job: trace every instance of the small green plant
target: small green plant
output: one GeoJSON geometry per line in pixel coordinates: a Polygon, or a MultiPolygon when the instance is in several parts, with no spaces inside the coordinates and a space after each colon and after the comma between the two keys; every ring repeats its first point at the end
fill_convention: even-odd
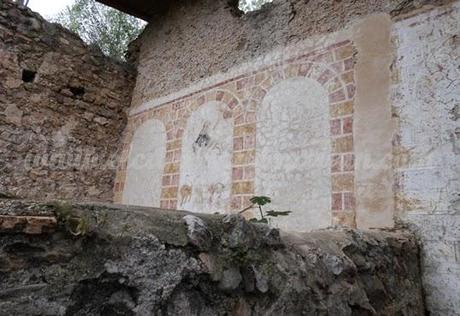
{"type": "MultiPolygon", "coordinates": [[[[71,235],[76,236],[83,236],[87,235],[90,231],[90,218],[87,216],[79,216],[75,214],[71,205],[67,203],[63,202],[55,202],[51,204],[53,205],[54,210],[59,223],[60,222],[71,235]]],[[[97,220],[97,227],[105,225],[107,218],[107,214],[103,213],[101,220],[97,220]]]]}
{"type": "Polygon", "coordinates": [[[259,210],[260,215],[260,219],[254,218],[253,218],[249,220],[250,222],[263,223],[268,224],[271,217],[285,216],[289,215],[292,211],[278,211],[272,210],[265,212],[263,211],[262,207],[267,204],[271,203],[271,198],[266,196],[255,196],[250,199],[251,205],[244,209],[239,212],[240,214],[245,212],[257,206],[259,210]]]}

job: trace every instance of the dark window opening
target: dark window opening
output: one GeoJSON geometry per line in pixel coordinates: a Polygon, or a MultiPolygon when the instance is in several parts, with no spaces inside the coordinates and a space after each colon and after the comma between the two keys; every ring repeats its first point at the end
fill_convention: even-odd
{"type": "Polygon", "coordinates": [[[22,74],[22,78],[23,82],[33,82],[35,78],[36,74],[36,72],[35,71],[23,69],[22,74]]]}
{"type": "Polygon", "coordinates": [[[69,87],[69,89],[75,97],[81,96],[85,93],[85,89],[82,87],[69,87]]]}

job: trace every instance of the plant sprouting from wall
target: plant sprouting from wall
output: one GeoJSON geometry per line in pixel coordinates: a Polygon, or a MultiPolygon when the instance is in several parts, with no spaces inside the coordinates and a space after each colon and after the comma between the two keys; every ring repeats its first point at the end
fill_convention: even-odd
{"type": "Polygon", "coordinates": [[[58,221],[65,229],[68,232],[72,235],[77,237],[81,237],[87,235],[92,232],[96,229],[104,226],[107,222],[107,213],[104,212],[100,214],[94,214],[92,222],[90,217],[86,215],[81,216],[77,215],[73,208],[70,204],[63,202],[54,202],[50,204],[53,208],[58,221]]]}
{"type": "Polygon", "coordinates": [[[254,218],[250,219],[250,222],[266,223],[267,224],[269,223],[269,219],[272,218],[280,216],[285,216],[289,215],[292,211],[278,211],[272,210],[264,212],[263,210],[263,206],[271,203],[271,198],[266,196],[255,196],[250,199],[250,201],[252,204],[248,207],[239,212],[240,214],[245,212],[256,207],[258,208],[259,212],[260,218],[254,218]]]}

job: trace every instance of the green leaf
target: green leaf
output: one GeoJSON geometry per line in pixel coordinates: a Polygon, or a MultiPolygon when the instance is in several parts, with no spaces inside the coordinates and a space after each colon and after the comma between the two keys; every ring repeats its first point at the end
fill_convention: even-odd
{"type": "Polygon", "coordinates": [[[266,212],[266,216],[276,217],[281,216],[286,216],[290,214],[291,213],[293,212],[289,211],[277,211],[271,210],[266,212]]]}
{"type": "Polygon", "coordinates": [[[266,196],[255,196],[250,199],[250,200],[252,203],[260,206],[267,205],[265,204],[271,203],[271,198],[266,196]]]}

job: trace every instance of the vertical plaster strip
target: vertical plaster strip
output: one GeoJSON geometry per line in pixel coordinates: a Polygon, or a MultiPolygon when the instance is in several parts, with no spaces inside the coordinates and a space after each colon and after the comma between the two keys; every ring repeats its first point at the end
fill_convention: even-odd
{"type": "Polygon", "coordinates": [[[392,161],[392,144],[393,126],[391,118],[391,106],[389,100],[390,76],[390,65],[392,61],[391,28],[392,22],[389,16],[385,14],[377,14],[364,19],[357,24],[354,29],[354,42],[358,51],[356,68],[356,81],[357,91],[354,112],[354,127],[355,165],[356,215],[357,226],[361,228],[393,226],[394,203],[392,161]]]}

